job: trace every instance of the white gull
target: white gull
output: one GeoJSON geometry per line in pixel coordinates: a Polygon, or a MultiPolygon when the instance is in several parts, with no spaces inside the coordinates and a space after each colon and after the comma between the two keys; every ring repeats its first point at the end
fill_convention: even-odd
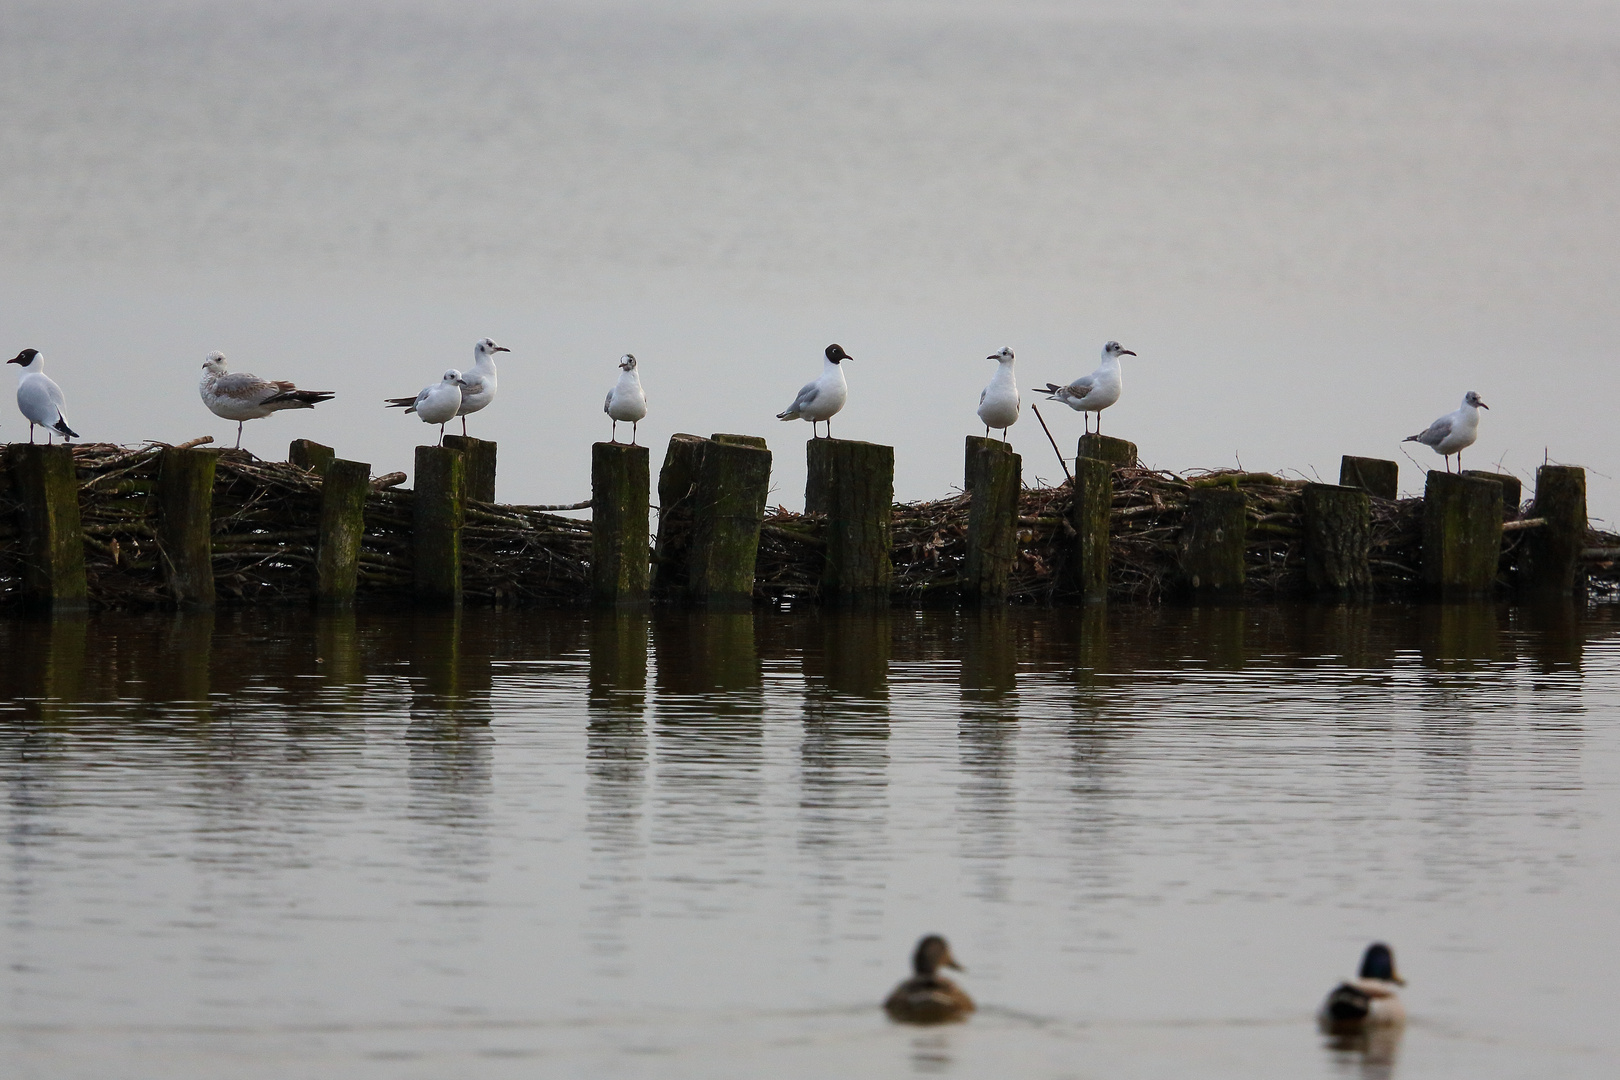
{"type": "Polygon", "coordinates": [[[1459,472],[1461,468],[1461,451],[1476,442],[1479,420],[1478,408],[1489,408],[1474,391],[1468,391],[1459,408],[1438,418],[1425,430],[1402,441],[1416,441],[1431,448],[1444,456],[1446,468],[1450,472],[1450,455],[1457,454],[1459,472]]]}
{"type": "Polygon", "coordinates": [[[815,425],[824,421],[828,424],[827,435],[830,439],[830,419],[842,409],[847,400],[847,386],[840,362],[852,358],[836,343],[826,347],[823,371],[818,379],[803,386],[790,406],[776,417],[781,420],[806,419],[813,424],[813,438],[816,437],[815,425]]]}
{"type": "Polygon", "coordinates": [[[236,445],[239,449],[245,420],[268,417],[276,412],[289,409],[310,409],[334,396],[333,392],[300,390],[292,382],[267,380],[249,373],[229,373],[225,355],[216,351],[208,354],[202,366],[204,373],[198,387],[202,401],[216,416],[238,422],[238,435],[236,445]]]}
{"type": "Polygon", "coordinates": [[[608,393],[604,403],[604,411],[613,421],[611,441],[616,442],[616,428],[618,422],[632,422],[632,445],[635,445],[637,425],[647,414],[646,398],[638,376],[638,361],[633,354],[625,354],[619,363],[620,374],[615,385],[608,393]]]}
{"type": "Polygon", "coordinates": [[[1136,355],[1133,351],[1122,348],[1117,341],[1109,341],[1103,347],[1101,364],[1095,371],[1064,386],[1048,383],[1046,387],[1035,392],[1047,393],[1049,399],[1059,401],[1078,411],[1097,414],[1099,434],[1101,411],[1119,400],[1122,390],[1122,374],[1119,358],[1123,355],[1136,355]]]}
{"type": "Polygon", "coordinates": [[[64,398],[60,387],[43,372],[43,361],[38,350],[28,347],[6,363],[21,366],[18,380],[17,401],[19,409],[30,422],[30,443],[34,442],[34,427],[38,425],[47,427],[48,442],[53,441],[55,432],[68,437],[78,437],[78,433],[71,429],[63,414],[64,398]]]}
{"type": "Polygon", "coordinates": [[[1020,409],[1020,398],[1014,375],[1014,353],[1007,347],[986,358],[998,361],[998,367],[990,382],[981,393],[977,414],[986,427],[986,438],[991,428],[1000,428],[1006,441],[1007,428],[1017,421],[1020,409]]]}

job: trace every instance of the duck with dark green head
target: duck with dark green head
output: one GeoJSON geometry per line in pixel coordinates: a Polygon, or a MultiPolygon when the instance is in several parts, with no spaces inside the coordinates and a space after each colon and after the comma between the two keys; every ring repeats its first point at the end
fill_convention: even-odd
{"type": "Polygon", "coordinates": [[[952,955],[948,943],[940,935],[927,935],[920,940],[913,955],[914,975],[899,984],[884,1003],[884,1007],[892,1019],[903,1022],[927,1024],[964,1020],[975,1008],[972,999],[951,980],[937,973],[942,966],[964,971],[952,955]]]}
{"type": "Polygon", "coordinates": [[[1322,1026],[1331,1033],[1355,1032],[1370,1027],[1402,1024],[1405,1019],[1405,1011],[1396,989],[1406,984],[1396,971],[1392,949],[1386,943],[1372,943],[1366,950],[1358,976],[1342,983],[1328,995],[1318,1016],[1322,1026]]]}

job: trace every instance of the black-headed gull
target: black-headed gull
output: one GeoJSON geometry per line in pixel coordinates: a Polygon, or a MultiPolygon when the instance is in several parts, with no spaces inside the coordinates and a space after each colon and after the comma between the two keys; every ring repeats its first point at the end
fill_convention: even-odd
{"type": "Polygon", "coordinates": [[[462,374],[461,404],[457,415],[462,417],[462,435],[466,435],[466,415],[483,409],[493,402],[497,389],[497,374],[493,358],[495,353],[510,352],[508,348],[498,345],[486,337],[475,344],[475,361],[473,369],[462,374]]]}
{"type": "Polygon", "coordinates": [[[1456,454],[1458,459],[1458,470],[1461,471],[1461,451],[1476,441],[1479,421],[1478,408],[1489,408],[1474,391],[1469,391],[1458,409],[1437,419],[1423,431],[1402,441],[1416,441],[1443,455],[1447,471],[1450,471],[1450,455],[1456,454]]]}
{"type": "Polygon", "coordinates": [[[440,444],[442,445],[445,424],[456,416],[461,406],[464,381],[462,373],[456,369],[447,369],[439,382],[424,388],[413,398],[384,399],[387,407],[402,407],[408,413],[415,413],[424,423],[435,423],[440,425],[440,444]]]}
{"type": "Polygon", "coordinates": [[[54,440],[54,433],[62,433],[66,438],[78,437],[78,433],[70,427],[63,413],[64,397],[58,385],[44,374],[42,357],[37,349],[27,348],[6,363],[20,365],[17,395],[17,403],[20,411],[30,422],[30,443],[34,443],[34,427],[38,425],[47,427],[48,443],[54,440]]]}
{"type": "Polygon", "coordinates": [[[604,403],[604,411],[613,421],[611,441],[616,443],[616,428],[618,422],[632,422],[632,445],[635,445],[638,422],[647,415],[646,398],[638,376],[638,361],[634,355],[625,353],[618,365],[621,373],[615,385],[608,393],[604,403]]]}
{"type": "MultiPolygon", "coordinates": [[[[1122,374],[1119,358],[1124,355],[1136,355],[1133,351],[1125,349],[1116,341],[1108,341],[1103,348],[1101,365],[1092,373],[1077,379],[1065,386],[1048,383],[1045,388],[1035,391],[1047,394],[1049,399],[1059,401],[1078,411],[1097,414],[1097,430],[1100,435],[1100,412],[1120,400],[1122,389],[1122,374]]],[[[1087,431],[1091,430],[1088,417],[1087,431]]]]}
{"type": "Polygon", "coordinates": [[[1006,429],[1018,420],[1020,408],[1020,397],[1014,377],[1014,353],[1007,347],[986,358],[998,361],[998,367],[990,382],[981,393],[977,414],[986,427],[986,438],[991,428],[1001,428],[1006,442],[1006,429]]]}
{"type": "Polygon", "coordinates": [[[806,419],[813,424],[813,438],[817,436],[815,425],[824,421],[828,424],[827,435],[830,439],[830,419],[843,408],[847,400],[847,384],[840,365],[843,360],[853,359],[836,343],[826,347],[823,371],[818,379],[802,387],[791,405],[776,417],[781,420],[806,419]]]}
{"type": "Polygon", "coordinates": [[[292,382],[267,380],[249,373],[228,373],[226,356],[216,351],[208,354],[204,362],[199,390],[202,401],[216,416],[238,422],[238,436],[235,447],[240,448],[243,426],[246,420],[266,417],[285,409],[310,409],[334,396],[333,392],[300,390],[292,382]]]}

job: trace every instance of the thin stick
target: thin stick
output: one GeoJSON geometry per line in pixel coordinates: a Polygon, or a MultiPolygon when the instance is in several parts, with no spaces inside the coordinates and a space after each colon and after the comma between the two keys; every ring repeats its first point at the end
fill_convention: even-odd
{"type": "Polygon", "coordinates": [[[1052,446],[1067,480],[1072,484],[1073,478],[1066,466],[1060,450],[1038,410],[1037,406],[1032,401],[1031,406],[1032,411],[1036,416],[1048,438],[1052,446]]]}

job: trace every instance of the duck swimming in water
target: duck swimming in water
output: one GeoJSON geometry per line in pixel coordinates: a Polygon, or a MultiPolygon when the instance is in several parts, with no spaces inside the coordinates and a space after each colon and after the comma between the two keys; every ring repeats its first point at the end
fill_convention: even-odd
{"type": "Polygon", "coordinates": [[[962,1020],[976,1008],[972,999],[952,981],[936,973],[941,966],[965,971],[955,960],[945,939],[938,935],[928,935],[920,940],[913,955],[914,975],[898,985],[883,1004],[892,1019],[903,1022],[926,1024],[962,1020]]]}
{"type": "Polygon", "coordinates": [[[1321,1009],[1319,1020],[1324,1029],[1331,1033],[1340,1034],[1358,1032],[1366,1028],[1402,1024],[1405,1019],[1404,1007],[1397,993],[1397,988],[1406,984],[1396,971],[1392,951],[1385,943],[1373,943],[1366,949],[1358,977],[1343,982],[1329,994],[1321,1009]]]}

